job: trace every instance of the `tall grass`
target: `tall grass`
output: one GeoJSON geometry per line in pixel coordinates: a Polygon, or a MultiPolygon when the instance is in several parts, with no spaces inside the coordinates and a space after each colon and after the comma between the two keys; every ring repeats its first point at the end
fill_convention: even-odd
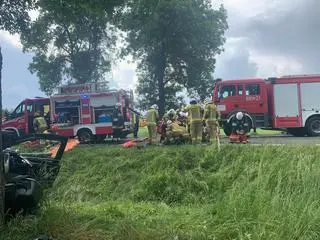
{"type": "Polygon", "coordinates": [[[223,147],[220,154],[210,147],[202,146],[162,147],[152,147],[145,149],[123,149],[119,147],[96,147],[76,149],[66,154],[61,171],[52,190],[48,191],[37,215],[13,220],[0,234],[0,239],[30,239],[39,234],[47,233],[58,239],[64,240],[77,239],[222,239],[320,239],[320,176],[320,162],[318,158],[320,151],[317,147],[258,147],[233,145],[223,147]]]}

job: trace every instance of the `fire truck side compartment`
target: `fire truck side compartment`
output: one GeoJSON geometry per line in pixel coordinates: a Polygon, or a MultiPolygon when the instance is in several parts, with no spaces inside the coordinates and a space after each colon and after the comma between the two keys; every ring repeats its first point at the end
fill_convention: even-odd
{"type": "Polygon", "coordinates": [[[277,128],[283,128],[281,127],[288,128],[301,127],[301,124],[299,116],[299,101],[298,88],[298,84],[295,83],[291,84],[275,84],[274,87],[274,126],[277,128]]]}
{"type": "Polygon", "coordinates": [[[303,124],[305,125],[307,121],[311,116],[320,114],[320,83],[301,83],[300,87],[301,91],[301,104],[302,116],[303,124]]]}

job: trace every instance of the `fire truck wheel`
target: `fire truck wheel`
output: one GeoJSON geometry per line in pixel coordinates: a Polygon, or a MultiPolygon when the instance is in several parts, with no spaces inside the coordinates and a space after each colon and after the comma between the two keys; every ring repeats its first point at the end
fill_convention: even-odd
{"type": "Polygon", "coordinates": [[[224,125],[223,123],[223,127],[224,133],[228,136],[230,136],[232,132],[232,126],[229,124],[225,123],[224,125]]]}
{"type": "Polygon", "coordinates": [[[78,131],[78,137],[80,142],[82,143],[86,143],[86,144],[91,142],[92,140],[92,136],[93,138],[92,132],[88,129],[82,129],[78,131]]]}
{"type": "Polygon", "coordinates": [[[319,116],[315,116],[311,118],[310,118],[307,123],[307,130],[308,136],[320,136],[320,118],[319,116]]]}
{"type": "Polygon", "coordinates": [[[15,140],[19,137],[16,131],[12,130],[7,130],[5,131],[9,133],[7,134],[9,134],[11,139],[14,140],[15,140]]]}

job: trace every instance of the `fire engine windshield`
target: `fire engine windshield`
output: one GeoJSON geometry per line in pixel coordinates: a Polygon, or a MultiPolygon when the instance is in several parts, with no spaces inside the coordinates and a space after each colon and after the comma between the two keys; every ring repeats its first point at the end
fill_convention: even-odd
{"type": "Polygon", "coordinates": [[[226,98],[231,96],[235,96],[236,94],[236,89],[235,85],[224,85],[220,87],[219,94],[219,98],[226,98]]]}

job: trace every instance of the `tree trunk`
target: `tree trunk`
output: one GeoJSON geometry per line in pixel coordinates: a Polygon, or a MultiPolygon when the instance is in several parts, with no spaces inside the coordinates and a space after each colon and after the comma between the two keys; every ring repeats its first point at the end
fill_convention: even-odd
{"type": "Polygon", "coordinates": [[[160,50],[158,65],[157,63],[156,70],[157,68],[156,75],[158,81],[159,99],[158,105],[159,107],[159,114],[161,118],[164,115],[165,111],[165,106],[166,102],[165,95],[165,85],[164,78],[165,74],[166,62],[165,47],[163,43],[160,50]]]}
{"type": "Polygon", "coordinates": [[[2,133],[2,116],[3,118],[2,109],[2,64],[2,59],[1,46],[0,48],[0,114],[1,112],[0,123],[1,128],[0,131],[0,228],[4,223],[4,207],[5,189],[5,185],[4,166],[3,152],[2,133]]]}

